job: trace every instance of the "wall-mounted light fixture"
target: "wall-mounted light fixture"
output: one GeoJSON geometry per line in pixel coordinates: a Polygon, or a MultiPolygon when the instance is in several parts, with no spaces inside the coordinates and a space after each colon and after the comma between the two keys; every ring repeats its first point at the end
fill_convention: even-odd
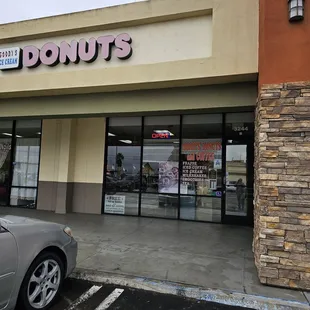
{"type": "Polygon", "coordinates": [[[289,21],[291,22],[300,21],[304,19],[304,4],[305,0],[288,0],[289,10],[289,21]]]}

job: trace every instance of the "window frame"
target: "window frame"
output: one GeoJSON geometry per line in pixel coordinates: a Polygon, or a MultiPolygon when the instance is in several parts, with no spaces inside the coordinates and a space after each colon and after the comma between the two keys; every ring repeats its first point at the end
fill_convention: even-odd
{"type": "MultiPolygon", "coordinates": [[[[8,206],[16,208],[28,208],[24,206],[19,206],[11,205],[11,198],[12,188],[15,188],[36,189],[35,205],[33,209],[37,209],[38,194],[39,190],[38,191],[40,175],[41,155],[42,137],[43,122],[41,118],[40,121],[40,130],[41,134],[39,136],[39,152],[38,169],[36,187],[32,186],[13,186],[14,163],[15,159],[16,144],[17,138],[16,136],[17,132],[17,124],[18,120],[14,120],[13,123],[12,138],[11,157],[10,159],[11,163],[10,167],[9,184],[8,203],[8,206]]],[[[33,120],[39,120],[37,119],[29,119],[30,121],[33,120]]]]}
{"type": "MultiPolygon", "coordinates": [[[[226,115],[229,114],[252,113],[254,116],[254,110],[246,106],[242,111],[231,111],[221,112],[217,111],[211,112],[205,111],[193,113],[177,113],[169,115],[171,117],[179,117],[179,152],[178,157],[179,167],[178,194],[166,194],[177,196],[178,204],[177,216],[175,220],[190,221],[220,224],[224,222],[225,208],[225,201],[224,184],[226,172],[226,152],[227,128],[226,115]],[[210,115],[214,114],[221,115],[221,134],[219,137],[209,138],[207,139],[217,139],[221,142],[222,150],[221,154],[222,160],[222,165],[221,188],[222,193],[221,197],[203,195],[181,194],[182,161],[183,126],[183,117],[189,115],[196,115],[199,114],[203,114],[210,115]],[[204,197],[211,198],[220,199],[221,203],[221,222],[185,219],[181,218],[181,202],[180,200],[182,196],[204,197]]],[[[105,196],[105,191],[107,164],[108,135],[109,129],[109,117],[106,120],[105,150],[104,163],[103,184],[102,207],[102,214],[110,214],[104,212],[105,196]]],[[[142,128],[141,133],[140,169],[140,184],[141,184],[143,176],[142,171],[144,151],[145,117],[160,116],[152,113],[148,115],[141,116],[142,120],[141,124],[142,128]]],[[[136,216],[140,217],[153,218],[174,219],[169,217],[157,217],[149,215],[142,215],[141,208],[142,210],[142,195],[143,193],[140,185],[138,207],[138,215],[129,215],[123,214],[126,216],[136,216]]],[[[250,141],[252,136],[246,138],[250,141]]],[[[159,193],[148,193],[153,194],[159,195],[159,193]]]]}

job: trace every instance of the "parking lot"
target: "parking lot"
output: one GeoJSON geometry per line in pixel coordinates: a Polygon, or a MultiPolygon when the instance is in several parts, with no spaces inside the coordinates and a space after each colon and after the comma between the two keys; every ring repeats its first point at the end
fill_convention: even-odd
{"type": "Polygon", "coordinates": [[[79,280],[67,279],[64,284],[60,299],[57,304],[52,307],[51,310],[102,310],[106,309],[113,310],[156,310],[160,309],[165,310],[202,310],[211,309],[209,310],[246,309],[244,308],[238,308],[201,301],[187,299],[182,297],[161,294],[139,290],[128,288],[97,284],[79,280]]]}

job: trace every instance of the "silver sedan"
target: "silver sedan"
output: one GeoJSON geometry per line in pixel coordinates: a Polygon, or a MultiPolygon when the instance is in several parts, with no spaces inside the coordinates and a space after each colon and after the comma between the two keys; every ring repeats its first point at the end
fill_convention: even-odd
{"type": "Polygon", "coordinates": [[[0,310],[12,310],[18,305],[20,309],[31,310],[38,309],[43,310],[48,309],[58,297],[63,280],[72,272],[76,265],[77,249],[77,243],[73,237],[70,228],[59,224],[51,223],[22,217],[8,216],[4,216],[0,221],[0,310]]]}

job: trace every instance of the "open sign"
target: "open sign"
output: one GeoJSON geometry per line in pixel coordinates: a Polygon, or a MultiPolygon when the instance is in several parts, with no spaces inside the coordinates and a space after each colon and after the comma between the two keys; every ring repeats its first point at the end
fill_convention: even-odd
{"type": "Polygon", "coordinates": [[[152,135],[152,139],[168,139],[170,138],[170,134],[168,133],[153,133],[152,135]]]}

